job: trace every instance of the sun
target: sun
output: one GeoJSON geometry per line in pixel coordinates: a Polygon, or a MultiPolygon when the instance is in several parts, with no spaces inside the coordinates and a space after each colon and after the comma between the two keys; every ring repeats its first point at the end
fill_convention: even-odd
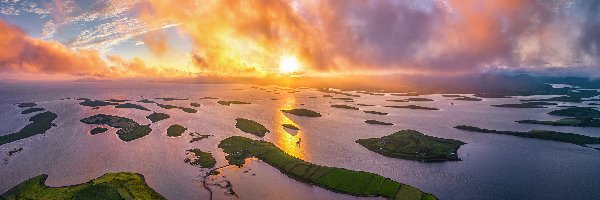
{"type": "Polygon", "coordinates": [[[299,70],[300,69],[300,65],[297,59],[293,56],[286,55],[281,57],[280,58],[279,65],[279,69],[280,73],[287,74],[295,72],[299,70]]]}

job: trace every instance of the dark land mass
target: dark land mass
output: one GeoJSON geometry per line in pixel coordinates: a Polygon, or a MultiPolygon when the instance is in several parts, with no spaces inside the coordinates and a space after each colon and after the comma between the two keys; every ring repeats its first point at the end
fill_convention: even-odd
{"type": "Polygon", "coordinates": [[[150,110],[143,106],[137,104],[129,103],[123,103],[125,104],[120,104],[114,107],[117,108],[129,108],[141,110],[147,111],[151,111],[150,110]]]}
{"type": "Polygon", "coordinates": [[[182,134],[188,129],[178,124],[173,124],[175,125],[171,125],[167,130],[167,136],[172,137],[178,137],[182,135],[182,134]]]}
{"type": "Polygon", "coordinates": [[[509,135],[520,137],[528,138],[532,138],[546,140],[561,142],[576,144],[582,146],[586,146],[586,144],[600,144],[600,138],[570,133],[557,132],[553,131],[541,130],[534,130],[527,132],[505,131],[492,130],[488,129],[484,129],[476,127],[464,125],[461,125],[453,127],[455,128],[463,130],[476,132],[509,135]]]}
{"type": "Polygon", "coordinates": [[[600,119],[591,118],[583,117],[580,117],[576,118],[566,118],[554,121],[550,121],[530,120],[523,120],[515,121],[519,123],[538,124],[542,125],[559,126],[564,126],[585,127],[600,127],[600,119]]]}
{"type": "Polygon", "coordinates": [[[372,196],[390,199],[417,200],[433,200],[437,199],[434,195],[428,194],[408,185],[400,183],[373,173],[319,165],[313,164],[294,157],[287,154],[269,142],[249,139],[244,137],[232,136],[220,142],[218,146],[227,154],[226,158],[230,164],[241,166],[245,163],[245,159],[254,157],[272,166],[293,179],[330,190],[355,196],[372,196]]]}
{"type": "Polygon", "coordinates": [[[0,199],[12,200],[21,199],[72,199],[76,200],[81,199],[94,199],[113,200],[136,199],[159,200],[164,200],[165,198],[148,186],[141,174],[124,172],[118,173],[107,173],[102,176],[84,183],[75,185],[59,187],[50,187],[45,184],[48,175],[45,174],[33,177],[23,182],[0,195],[0,199]]]}
{"type": "Polygon", "coordinates": [[[200,149],[194,148],[195,149],[191,149],[187,150],[188,154],[193,154],[194,159],[186,158],[184,162],[194,166],[198,166],[202,168],[213,168],[215,167],[216,161],[214,158],[211,153],[201,151],[200,149]]]}
{"type": "Polygon", "coordinates": [[[398,158],[423,162],[456,161],[460,160],[457,154],[458,149],[465,143],[457,140],[440,138],[425,135],[415,130],[401,130],[390,135],[379,138],[361,139],[357,140],[356,143],[360,144],[369,150],[388,157],[398,158]]]}
{"type": "Polygon", "coordinates": [[[285,110],[281,110],[282,112],[287,113],[294,115],[300,116],[311,117],[319,117],[323,116],[319,113],[311,110],[300,108],[302,109],[295,109],[285,110]]]}
{"type": "Polygon", "coordinates": [[[322,88],[318,90],[325,93],[330,93],[335,94],[348,96],[353,97],[362,97],[359,95],[357,95],[344,92],[334,90],[330,88],[322,88]]]}
{"type": "Polygon", "coordinates": [[[219,99],[215,97],[203,97],[199,99],[201,100],[206,99],[211,99],[212,100],[219,99]]]}
{"type": "Polygon", "coordinates": [[[197,113],[197,110],[192,108],[188,108],[177,106],[162,104],[157,103],[157,107],[158,106],[165,109],[179,109],[187,113],[197,113]]]}
{"type": "Polygon", "coordinates": [[[43,134],[53,126],[52,122],[58,117],[55,113],[48,111],[41,113],[35,115],[29,119],[30,123],[23,128],[19,131],[15,133],[0,136],[0,145],[9,143],[26,138],[39,134],[43,134]]]}
{"type": "Polygon", "coordinates": [[[190,103],[190,106],[195,107],[199,107],[202,105],[198,103],[190,103]]]}
{"type": "Polygon", "coordinates": [[[94,124],[107,125],[114,128],[120,128],[117,132],[118,137],[122,140],[126,142],[132,141],[139,138],[143,137],[149,134],[153,130],[147,125],[141,125],[131,119],[123,117],[103,114],[99,114],[83,119],[80,121],[87,124],[94,124]]]}
{"type": "Polygon", "coordinates": [[[109,130],[106,128],[100,127],[96,127],[89,132],[91,133],[89,134],[94,135],[106,132],[107,131],[109,130]]]}
{"type": "Polygon", "coordinates": [[[393,125],[393,123],[384,122],[375,120],[366,120],[365,123],[369,124],[384,125],[393,125]]]}
{"type": "Polygon", "coordinates": [[[404,108],[409,109],[426,110],[440,110],[437,108],[428,107],[413,105],[408,105],[406,106],[385,106],[383,107],[396,108],[404,108]]]}
{"type": "Polygon", "coordinates": [[[186,98],[172,98],[168,97],[166,98],[156,98],[154,99],[159,99],[164,101],[168,101],[183,100],[190,100],[186,98]]]}
{"type": "Polygon", "coordinates": [[[600,111],[595,109],[591,107],[577,107],[573,108],[569,108],[552,111],[547,114],[551,115],[569,117],[573,117],[594,118],[600,118],[600,111]]]}
{"type": "Polygon", "coordinates": [[[347,101],[351,101],[354,99],[350,98],[344,97],[339,97],[337,98],[332,98],[330,99],[342,100],[347,101]]]}
{"type": "Polygon", "coordinates": [[[241,131],[255,135],[260,137],[264,137],[266,133],[267,133],[271,132],[267,129],[261,124],[255,121],[242,118],[237,118],[236,121],[236,128],[240,129],[241,131]]]}
{"type": "Polygon", "coordinates": [[[400,100],[393,99],[395,100],[387,100],[385,101],[394,102],[409,102],[409,101],[404,99],[400,100]]]}
{"type": "Polygon", "coordinates": [[[156,102],[151,100],[145,99],[139,101],[137,102],[144,103],[156,103],[156,102]]]}
{"type": "Polygon", "coordinates": [[[299,130],[299,128],[292,124],[282,124],[283,127],[294,130],[299,130]]]}
{"type": "Polygon", "coordinates": [[[251,103],[240,101],[219,101],[216,103],[223,105],[230,106],[232,104],[251,104],[251,103]]]}
{"type": "Polygon", "coordinates": [[[80,105],[90,107],[100,107],[102,106],[119,105],[119,103],[110,102],[106,101],[98,100],[82,99],[85,101],[79,103],[80,105]]]}
{"type": "Polygon", "coordinates": [[[453,100],[466,101],[482,101],[482,99],[478,98],[469,97],[465,96],[457,98],[456,98],[453,100]]]}
{"type": "Polygon", "coordinates": [[[441,96],[444,97],[448,97],[455,98],[466,97],[462,95],[449,94],[445,94],[441,96]]]}
{"type": "Polygon", "coordinates": [[[345,105],[331,105],[331,107],[345,109],[355,110],[359,110],[359,108],[351,106],[345,105]]]}
{"type": "Polygon", "coordinates": [[[171,117],[167,114],[163,113],[157,113],[155,112],[145,117],[150,120],[151,120],[152,123],[155,123],[162,120],[170,118],[171,117]]]}
{"type": "Polygon", "coordinates": [[[37,112],[43,111],[46,109],[42,108],[33,107],[22,111],[21,114],[27,114],[37,112]]]}
{"type": "Polygon", "coordinates": [[[191,143],[205,139],[211,136],[214,136],[212,135],[204,135],[196,132],[192,132],[188,134],[193,138],[190,140],[190,144],[191,143]]]}
{"type": "Polygon", "coordinates": [[[132,100],[118,99],[110,99],[105,101],[112,102],[121,103],[129,101],[130,101],[132,100]]]}
{"type": "Polygon", "coordinates": [[[389,113],[374,111],[362,111],[365,113],[371,114],[382,115],[386,115],[389,113]]]}
{"type": "Polygon", "coordinates": [[[555,103],[545,102],[524,102],[526,103],[514,104],[509,104],[491,105],[492,106],[497,107],[516,108],[547,108],[546,105],[559,105],[555,103]]]}
{"type": "Polygon", "coordinates": [[[419,101],[423,102],[430,101],[434,101],[433,99],[425,98],[408,98],[404,100],[409,101],[419,101]]]}
{"type": "Polygon", "coordinates": [[[376,106],[372,104],[365,104],[359,103],[355,105],[362,106],[369,107],[372,106],[376,106]]]}
{"type": "Polygon", "coordinates": [[[35,103],[19,103],[18,106],[20,108],[33,107],[38,105],[35,103]]]}

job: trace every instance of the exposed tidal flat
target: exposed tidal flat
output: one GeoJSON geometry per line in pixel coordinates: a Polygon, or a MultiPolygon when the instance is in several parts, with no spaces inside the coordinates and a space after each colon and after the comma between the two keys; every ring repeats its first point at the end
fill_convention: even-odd
{"type": "MultiPolygon", "coordinates": [[[[20,114],[25,108],[17,108],[16,102],[36,102],[36,106],[57,114],[54,124],[45,134],[36,135],[0,146],[1,155],[21,146],[22,151],[11,156],[8,163],[0,166],[0,194],[24,181],[41,174],[48,174],[47,186],[57,187],[84,183],[111,172],[130,172],[143,174],[149,187],[168,199],[207,199],[209,194],[202,186],[200,176],[204,170],[184,162],[187,150],[196,148],[211,153],[216,162],[215,167],[227,165],[226,153],[216,146],[230,136],[240,136],[269,142],[287,154],[311,164],[372,173],[412,187],[442,199],[593,199],[600,196],[598,178],[598,150],[565,143],[503,135],[482,134],[454,129],[455,125],[466,124],[489,129],[524,132],[540,129],[599,137],[598,128],[588,127],[554,126],[515,123],[525,119],[551,121],[573,117],[548,115],[551,111],[563,109],[555,106],[535,109],[514,109],[489,106],[504,104],[518,104],[522,100],[552,98],[548,96],[504,98],[500,99],[482,98],[483,101],[460,101],[438,95],[419,94],[434,101],[402,103],[384,101],[392,98],[388,92],[383,96],[346,91],[341,93],[361,95],[345,105],[389,113],[385,116],[332,108],[331,98],[321,98],[325,93],[310,89],[296,89],[300,92],[289,93],[271,86],[259,86],[269,91],[278,90],[279,95],[252,88],[248,85],[204,85],[161,83],[127,84],[105,82],[101,83],[47,83],[43,85],[11,85],[0,88],[4,98],[0,100],[0,116],[4,121],[0,129],[0,135],[17,132],[30,122],[29,118],[38,113],[20,114]],[[403,129],[412,129],[433,137],[458,140],[465,143],[456,153],[462,161],[425,163],[385,156],[369,150],[354,141],[361,139],[381,138],[403,129]],[[127,142],[122,141],[115,132],[119,129],[109,127],[107,132],[91,136],[89,131],[97,126],[78,121],[98,114],[105,114],[128,118],[142,125],[148,124],[152,131],[146,136],[127,142]],[[79,105],[78,97],[103,100],[126,99],[132,103],[145,99],[180,107],[189,107],[192,102],[202,103],[197,113],[185,113],[178,109],[164,109],[153,103],[138,103],[153,112],[135,109],[117,109],[114,105],[102,106],[96,109],[79,105]],[[235,118],[252,119],[271,131],[261,138],[241,131],[235,127],[235,118]],[[321,118],[304,117],[282,112],[294,108],[303,108],[320,112],[321,118]],[[221,106],[214,100],[199,100],[207,96],[228,100],[236,100],[253,103],[248,105],[221,106]],[[165,134],[169,126],[179,124],[189,129],[178,138],[172,139],[165,134]],[[436,111],[386,108],[381,105],[405,106],[410,104],[440,109],[436,111]],[[167,114],[171,117],[155,123],[145,117],[154,112],[167,114]],[[296,135],[289,135],[281,126],[286,123],[293,124],[301,128],[296,135]],[[363,123],[369,119],[391,123],[395,126],[379,126],[363,123]],[[165,102],[155,97],[175,97],[190,100],[177,100],[165,102]],[[377,105],[362,108],[357,104],[377,105]],[[203,138],[192,143],[193,138],[203,138]]],[[[226,179],[240,199],[361,199],[365,198],[345,194],[297,180],[259,159],[247,159],[243,167],[232,166],[218,170],[222,175],[209,175],[209,183],[225,185],[226,179]]],[[[219,186],[209,184],[215,199],[231,199],[219,186]]],[[[555,102],[562,106],[586,106],[589,102],[555,102]]],[[[342,94],[329,93],[336,97],[347,96],[342,94]]]]}

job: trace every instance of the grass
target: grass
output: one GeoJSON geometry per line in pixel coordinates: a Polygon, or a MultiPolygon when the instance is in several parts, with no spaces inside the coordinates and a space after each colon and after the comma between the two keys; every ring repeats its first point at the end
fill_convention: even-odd
{"type": "Polygon", "coordinates": [[[550,121],[528,120],[520,120],[515,122],[521,123],[538,124],[542,125],[559,126],[564,126],[585,127],[600,127],[600,119],[591,118],[585,117],[579,117],[575,118],[566,118],[554,121],[550,121]]]}
{"type": "Polygon", "coordinates": [[[15,133],[0,136],[0,145],[9,143],[26,138],[39,134],[43,134],[53,126],[52,122],[57,118],[56,114],[49,111],[44,112],[35,115],[28,120],[32,123],[28,124],[19,131],[15,133]]]}
{"type": "Polygon", "coordinates": [[[18,106],[19,108],[32,107],[37,106],[37,104],[35,103],[19,103],[18,106]]]}
{"type": "Polygon", "coordinates": [[[177,106],[162,104],[157,103],[157,107],[158,106],[165,109],[179,109],[187,113],[197,113],[197,110],[190,108],[181,107],[177,106]]]}
{"type": "Polygon", "coordinates": [[[299,130],[299,128],[292,124],[282,124],[283,127],[288,128],[294,130],[299,130]]]}
{"type": "Polygon", "coordinates": [[[22,111],[21,114],[27,114],[37,112],[46,110],[43,108],[29,108],[27,109],[22,111]]]}
{"type": "Polygon", "coordinates": [[[255,121],[242,118],[237,118],[236,121],[236,128],[240,129],[241,131],[255,135],[260,137],[264,137],[266,133],[271,132],[259,123],[255,121]]]}
{"type": "Polygon", "coordinates": [[[351,106],[345,105],[331,105],[331,107],[337,108],[348,109],[355,110],[359,110],[359,108],[351,106]]]}
{"type": "Polygon", "coordinates": [[[255,157],[275,168],[293,179],[330,190],[355,196],[370,196],[383,197],[389,199],[404,199],[409,200],[432,199],[436,199],[434,196],[420,191],[412,187],[392,180],[373,173],[319,165],[309,163],[289,155],[278,148],[270,142],[254,140],[248,138],[237,136],[232,136],[220,142],[218,146],[227,154],[226,158],[230,164],[243,166],[246,158],[255,157]],[[405,188],[414,193],[399,193],[399,188],[405,188]]]}
{"type": "Polygon", "coordinates": [[[129,108],[141,110],[147,111],[151,111],[143,106],[131,103],[123,103],[125,104],[120,104],[114,107],[117,108],[129,108]]]}
{"type": "Polygon", "coordinates": [[[223,105],[230,106],[232,104],[251,104],[251,103],[240,101],[219,101],[216,103],[223,105]]]}
{"type": "Polygon", "coordinates": [[[362,111],[365,113],[379,115],[386,115],[389,113],[374,111],[362,111]]]}
{"type": "Polygon", "coordinates": [[[396,108],[404,108],[409,109],[426,110],[440,110],[437,108],[428,107],[413,105],[408,105],[406,106],[385,106],[383,107],[396,108]]]}
{"type": "Polygon", "coordinates": [[[560,116],[569,117],[577,117],[596,118],[600,118],[600,111],[595,109],[591,107],[577,107],[573,108],[569,108],[558,110],[553,111],[548,113],[550,115],[560,116]]]}
{"type": "Polygon", "coordinates": [[[96,127],[89,132],[91,133],[89,134],[94,135],[106,132],[107,131],[109,130],[106,128],[100,127],[96,127]]]}
{"type": "Polygon", "coordinates": [[[384,125],[393,125],[393,123],[384,122],[375,120],[367,120],[364,122],[369,124],[384,125]]]}
{"type": "Polygon", "coordinates": [[[281,112],[288,113],[293,115],[309,117],[319,117],[323,116],[319,113],[311,110],[305,109],[290,109],[288,110],[281,110],[281,112]]]}
{"type": "Polygon", "coordinates": [[[455,161],[460,160],[457,155],[457,151],[464,143],[459,140],[439,138],[425,135],[415,130],[401,130],[390,135],[379,138],[360,139],[355,142],[370,150],[379,154],[389,157],[398,158],[423,162],[455,161]]]}
{"type": "Polygon", "coordinates": [[[0,199],[12,200],[21,199],[105,199],[110,200],[133,199],[166,199],[148,186],[141,174],[125,172],[119,173],[109,173],[85,183],[75,185],[59,187],[50,187],[45,184],[48,175],[45,174],[33,177],[12,188],[0,196],[0,199]]]}
{"type": "Polygon", "coordinates": [[[163,113],[157,113],[155,112],[145,117],[150,120],[151,120],[152,123],[155,123],[162,120],[170,118],[171,117],[167,114],[163,113]]]}
{"type": "Polygon", "coordinates": [[[189,153],[187,154],[193,154],[194,159],[186,158],[183,162],[188,163],[194,166],[199,166],[203,168],[214,168],[216,163],[216,161],[212,155],[211,153],[202,151],[199,149],[196,148],[187,150],[189,153]]]}
{"type": "Polygon", "coordinates": [[[527,132],[506,131],[502,131],[486,129],[465,125],[454,126],[454,128],[462,130],[477,132],[509,135],[520,137],[547,140],[561,142],[576,144],[582,146],[586,146],[586,144],[600,144],[600,138],[570,133],[557,132],[553,131],[541,130],[534,130],[527,132]]]}
{"type": "Polygon", "coordinates": [[[178,137],[182,135],[182,134],[188,129],[178,124],[172,124],[167,130],[167,136],[172,137],[178,137]]]}
{"type": "Polygon", "coordinates": [[[103,114],[99,114],[80,120],[80,121],[87,124],[96,124],[107,125],[111,127],[118,128],[117,134],[120,139],[127,142],[143,137],[149,134],[152,129],[147,125],[140,125],[133,120],[128,118],[103,114]]]}
{"type": "Polygon", "coordinates": [[[526,103],[514,104],[508,104],[492,105],[490,106],[498,107],[517,108],[548,108],[544,105],[557,105],[556,103],[542,102],[524,102],[526,103]]]}

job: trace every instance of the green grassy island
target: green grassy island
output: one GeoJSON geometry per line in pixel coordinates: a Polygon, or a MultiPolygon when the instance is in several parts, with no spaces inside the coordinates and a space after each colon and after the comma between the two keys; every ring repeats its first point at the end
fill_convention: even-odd
{"type": "Polygon", "coordinates": [[[528,132],[506,131],[502,131],[486,129],[465,125],[460,125],[453,128],[469,131],[485,133],[501,134],[527,138],[532,138],[546,140],[561,142],[576,144],[582,146],[586,146],[586,144],[600,144],[600,138],[570,133],[557,132],[553,131],[541,130],[533,130],[528,132]]]}
{"type": "Polygon", "coordinates": [[[393,123],[384,122],[375,120],[365,120],[365,123],[369,124],[384,125],[393,125],[393,123]]]}
{"type": "Polygon", "coordinates": [[[464,143],[458,140],[439,138],[425,135],[415,130],[401,130],[390,135],[379,138],[360,139],[355,142],[370,150],[379,154],[389,157],[398,158],[423,162],[457,161],[461,159],[457,156],[457,151],[464,143]]]}
{"type": "Polygon", "coordinates": [[[178,124],[172,124],[167,130],[167,136],[172,137],[178,137],[182,135],[182,134],[188,129],[178,124]]]}
{"type": "Polygon", "coordinates": [[[58,117],[55,113],[48,111],[41,113],[35,115],[29,119],[30,123],[23,128],[19,131],[15,133],[0,136],[0,145],[9,143],[26,138],[39,134],[43,134],[53,126],[52,122],[58,117]]]}
{"type": "Polygon", "coordinates": [[[194,166],[199,166],[202,168],[214,168],[216,163],[216,161],[212,155],[211,153],[201,151],[201,150],[196,148],[187,150],[186,155],[193,154],[194,159],[186,158],[184,162],[194,166]]]}
{"type": "Polygon", "coordinates": [[[267,129],[261,124],[255,121],[242,118],[237,118],[236,121],[236,128],[240,129],[241,131],[255,135],[260,137],[264,137],[266,133],[267,133],[271,132],[267,129]]]}
{"type": "Polygon", "coordinates": [[[165,109],[179,109],[187,113],[197,113],[197,110],[190,108],[181,107],[177,106],[162,104],[157,103],[157,107],[158,106],[165,109]]]}
{"type": "Polygon", "coordinates": [[[318,165],[303,161],[287,154],[269,142],[256,140],[238,136],[232,136],[220,142],[218,146],[227,154],[226,158],[231,165],[243,166],[246,158],[255,157],[275,168],[293,179],[330,190],[355,196],[368,196],[383,197],[389,199],[418,200],[433,200],[438,199],[434,196],[423,192],[411,186],[397,182],[373,173],[345,169],[318,165]]]}
{"type": "Polygon", "coordinates": [[[96,115],[82,119],[81,122],[88,124],[98,124],[107,125],[114,128],[120,128],[117,132],[118,137],[122,140],[128,142],[145,136],[149,134],[152,129],[147,125],[141,125],[131,119],[123,117],[109,115],[103,114],[98,114],[96,115]]]}
{"type": "Polygon", "coordinates": [[[109,130],[106,128],[100,127],[96,127],[89,132],[91,133],[89,134],[94,135],[106,132],[107,131],[109,130]]]}
{"type": "Polygon", "coordinates": [[[558,110],[553,111],[548,113],[550,115],[560,116],[569,117],[574,117],[595,118],[600,118],[600,111],[595,109],[591,107],[577,107],[573,108],[569,108],[558,110]]]}
{"type": "Polygon", "coordinates": [[[251,104],[251,103],[240,101],[217,101],[218,104],[229,106],[232,104],[251,104]]]}
{"type": "Polygon", "coordinates": [[[379,115],[386,115],[389,113],[374,111],[362,111],[365,113],[379,115]]]}
{"type": "Polygon", "coordinates": [[[131,103],[123,103],[125,104],[120,104],[114,107],[117,108],[129,108],[141,110],[147,111],[151,111],[150,110],[140,105],[135,104],[131,103]]]}
{"type": "Polygon", "coordinates": [[[545,102],[524,102],[526,103],[512,104],[508,104],[490,105],[496,107],[517,108],[547,108],[546,105],[559,105],[555,103],[545,102]]]}
{"type": "Polygon", "coordinates": [[[145,117],[150,120],[151,120],[152,123],[155,123],[162,120],[170,118],[170,116],[169,115],[164,113],[159,113],[155,112],[145,117]]]}
{"type": "Polygon", "coordinates": [[[294,109],[286,110],[282,110],[280,111],[286,113],[299,116],[312,117],[319,117],[323,116],[319,113],[311,110],[300,108],[302,109],[294,109]]]}
{"type": "Polygon", "coordinates": [[[46,109],[42,108],[33,107],[22,111],[21,114],[27,114],[37,112],[43,111],[46,109]]]}
{"type": "Polygon", "coordinates": [[[426,110],[440,110],[437,108],[428,107],[413,105],[408,105],[406,106],[385,106],[383,107],[396,108],[404,108],[409,109],[426,110]]]}
{"type": "Polygon", "coordinates": [[[0,196],[0,199],[12,200],[23,199],[99,199],[112,200],[135,199],[162,200],[165,198],[148,186],[141,174],[124,172],[118,173],[107,173],[100,177],[84,183],[75,185],[59,187],[51,187],[44,185],[48,176],[45,174],[33,177],[12,188],[0,196]]]}
{"type": "Polygon", "coordinates": [[[283,127],[294,130],[299,130],[299,128],[292,124],[282,124],[283,127]]]}
{"type": "Polygon", "coordinates": [[[559,126],[564,126],[585,127],[600,127],[600,119],[581,117],[577,117],[579,118],[566,118],[554,121],[550,121],[530,120],[523,120],[515,121],[519,123],[538,124],[542,125],[559,126]]]}
{"type": "Polygon", "coordinates": [[[345,105],[331,105],[331,107],[345,109],[355,110],[359,110],[359,108],[351,106],[345,105]]]}

